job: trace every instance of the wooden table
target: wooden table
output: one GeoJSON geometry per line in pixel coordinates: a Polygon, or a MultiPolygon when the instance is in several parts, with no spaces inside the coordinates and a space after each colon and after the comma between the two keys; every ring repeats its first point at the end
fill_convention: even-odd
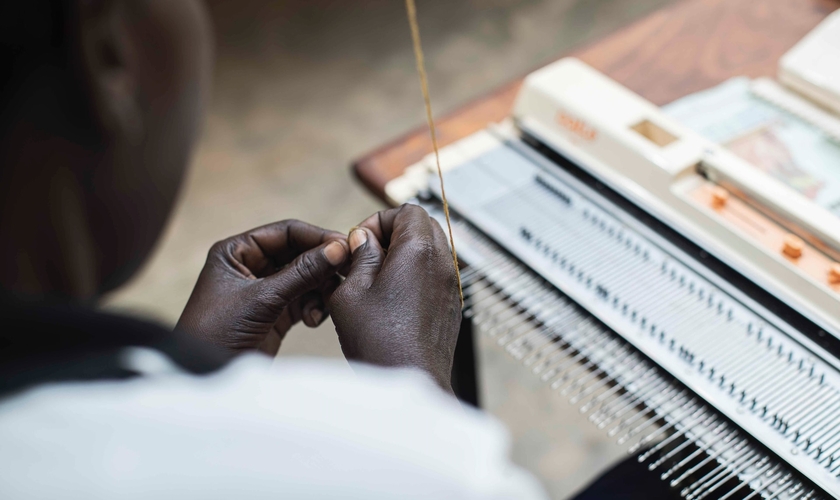
{"type": "MultiPolygon", "coordinates": [[[[753,77],[775,75],[778,61],[783,54],[832,11],[840,7],[840,0],[685,0],[656,12],[596,43],[568,54],[579,58],[654,103],[662,105],[687,94],[711,87],[731,77],[742,75],[753,77]]],[[[352,164],[357,177],[373,193],[385,201],[384,188],[387,183],[432,151],[428,130],[423,126],[387,144],[352,164]]],[[[508,116],[522,80],[517,80],[437,121],[441,146],[458,140],[508,116]]]]}

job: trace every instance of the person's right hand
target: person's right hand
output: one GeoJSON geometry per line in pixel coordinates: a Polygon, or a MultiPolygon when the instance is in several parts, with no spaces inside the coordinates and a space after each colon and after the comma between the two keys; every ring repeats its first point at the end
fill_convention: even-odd
{"type": "Polygon", "coordinates": [[[352,265],[345,281],[340,285],[331,298],[330,307],[343,352],[348,359],[384,366],[414,367],[429,373],[444,390],[451,391],[451,371],[461,317],[460,303],[455,272],[446,236],[438,223],[417,205],[404,205],[398,208],[374,214],[350,234],[348,241],[352,254],[352,265]]]}

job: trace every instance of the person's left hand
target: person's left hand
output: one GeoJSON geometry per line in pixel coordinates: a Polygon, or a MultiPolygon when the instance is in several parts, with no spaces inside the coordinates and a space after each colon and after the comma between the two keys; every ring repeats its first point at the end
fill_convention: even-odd
{"type": "Polygon", "coordinates": [[[216,243],[210,250],[207,261],[176,328],[217,345],[235,351],[255,348],[272,355],[276,354],[282,340],[292,325],[302,320],[307,326],[315,327],[327,317],[329,298],[340,282],[337,271],[348,259],[349,251],[344,234],[319,228],[297,220],[288,220],[258,228],[216,243]]]}

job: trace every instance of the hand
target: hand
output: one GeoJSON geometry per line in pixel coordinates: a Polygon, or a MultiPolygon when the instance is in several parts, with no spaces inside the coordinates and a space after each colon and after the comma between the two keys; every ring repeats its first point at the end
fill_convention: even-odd
{"type": "Polygon", "coordinates": [[[346,279],[333,294],[330,305],[342,349],[346,358],[384,366],[404,366],[418,368],[427,372],[447,391],[451,391],[451,374],[454,352],[461,320],[460,303],[455,272],[446,236],[440,226],[420,206],[404,205],[398,208],[378,213],[368,219],[352,232],[348,240],[352,255],[352,264],[346,279]]]}
{"type": "Polygon", "coordinates": [[[176,328],[230,350],[257,348],[269,354],[275,355],[282,340],[291,326],[302,320],[308,327],[315,327],[327,317],[329,298],[340,282],[336,272],[348,260],[349,252],[345,235],[293,220],[289,220],[261,227],[216,243],[209,252],[208,259],[176,328]]]}

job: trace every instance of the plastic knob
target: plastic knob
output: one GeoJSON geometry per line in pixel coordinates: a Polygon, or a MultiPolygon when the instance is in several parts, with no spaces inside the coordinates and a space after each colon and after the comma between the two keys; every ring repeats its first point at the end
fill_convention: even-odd
{"type": "Polygon", "coordinates": [[[840,284],[840,264],[834,262],[830,267],[828,274],[828,280],[830,284],[835,285],[840,284]]]}
{"type": "Polygon", "coordinates": [[[728,201],[729,197],[729,192],[725,189],[720,186],[713,188],[711,195],[711,204],[713,208],[720,209],[724,207],[728,201]]]}
{"type": "Polygon", "coordinates": [[[792,259],[797,259],[801,257],[803,252],[804,247],[804,243],[800,238],[792,234],[785,237],[782,250],[783,254],[792,259]]]}

